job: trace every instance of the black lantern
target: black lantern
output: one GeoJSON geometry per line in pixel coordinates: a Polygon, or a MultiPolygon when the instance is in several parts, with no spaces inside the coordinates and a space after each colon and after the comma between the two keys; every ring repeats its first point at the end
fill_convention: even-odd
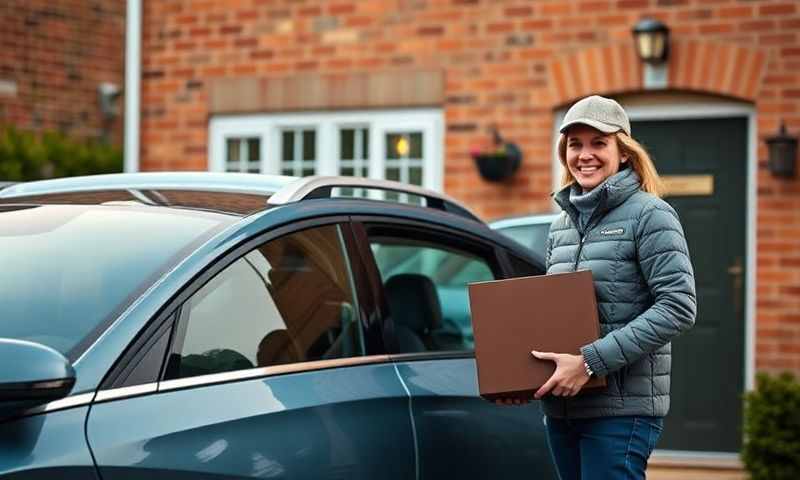
{"type": "Polygon", "coordinates": [[[644,18],[635,25],[632,31],[634,38],[636,49],[640,59],[645,63],[654,64],[659,64],[665,62],[668,56],[669,34],[669,28],[664,24],[656,19],[644,18]]]}
{"type": "Polygon", "coordinates": [[[768,147],[768,170],[775,176],[790,178],[795,177],[798,139],[789,135],[786,130],[785,126],[783,122],[777,135],[766,138],[766,143],[768,147]]]}

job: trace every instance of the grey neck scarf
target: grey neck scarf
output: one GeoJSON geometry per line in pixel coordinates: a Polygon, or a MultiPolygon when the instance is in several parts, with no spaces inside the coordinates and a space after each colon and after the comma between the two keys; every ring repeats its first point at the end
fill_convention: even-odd
{"type": "Polygon", "coordinates": [[[569,194],[569,202],[576,208],[579,213],[579,229],[584,231],[593,213],[599,204],[602,190],[610,181],[619,179],[628,175],[632,169],[626,168],[609,177],[589,192],[583,192],[581,187],[577,182],[572,185],[569,194]]]}

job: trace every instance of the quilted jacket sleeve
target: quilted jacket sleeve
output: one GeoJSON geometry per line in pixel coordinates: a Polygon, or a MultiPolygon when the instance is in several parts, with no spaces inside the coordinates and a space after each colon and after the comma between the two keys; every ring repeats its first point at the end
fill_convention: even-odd
{"type": "Polygon", "coordinates": [[[604,337],[580,349],[587,363],[597,375],[603,376],[634,362],[642,356],[655,351],[669,342],[675,337],[694,326],[696,311],[696,298],[694,277],[684,233],[676,213],[669,205],[662,201],[645,208],[636,228],[636,235],[638,262],[654,302],[650,307],[623,327],[609,333],[604,337]]]}

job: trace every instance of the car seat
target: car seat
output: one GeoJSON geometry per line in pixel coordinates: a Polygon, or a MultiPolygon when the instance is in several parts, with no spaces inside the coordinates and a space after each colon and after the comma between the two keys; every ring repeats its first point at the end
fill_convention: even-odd
{"type": "Polygon", "coordinates": [[[441,309],[437,292],[435,286],[429,277],[419,274],[399,274],[393,276],[386,281],[385,288],[391,316],[394,321],[395,336],[399,352],[406,353],[435,350],[430,333],[441,324],[441,309]]]}

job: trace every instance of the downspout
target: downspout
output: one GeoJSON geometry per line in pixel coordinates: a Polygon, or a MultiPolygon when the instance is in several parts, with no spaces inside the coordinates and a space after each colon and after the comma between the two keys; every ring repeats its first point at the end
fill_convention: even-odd
{"type": "Polygon", "coordinates": [[[127,0],[126,25],[125,74],[125,113],[124,136],[124,173],[139,172],[140,130],[140,94],[141,62],[141,0],[127,0]]]}

